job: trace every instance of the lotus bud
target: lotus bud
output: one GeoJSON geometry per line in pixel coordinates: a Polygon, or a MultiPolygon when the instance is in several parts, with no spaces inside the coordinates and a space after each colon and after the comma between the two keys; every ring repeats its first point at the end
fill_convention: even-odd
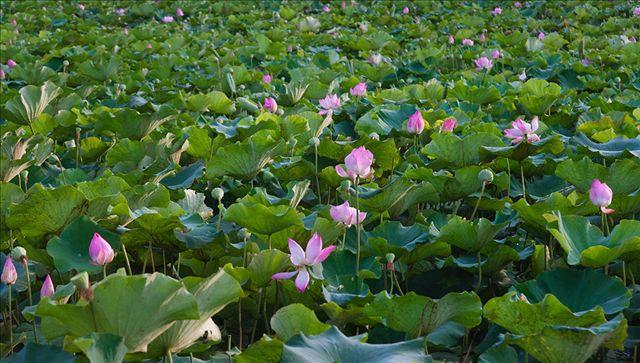
{"type": "Polygon", "coordinates": [[[244,228],[242,228],[239,232],[240,236],[244,239],[242,240],[246,240],[250,239],[251,235],[251,233],[248,229],[244,228]]]}
{"type": "Polygon", "coordinates": [[[478,180],[484,184],[490,184],[493,182],[494,178],[494,173],[489,169],[483,169],[479,172],[478,176],[478,180]]]}
{"type": "Polygon", "coordinates": [[[27,252],[23,247],[17,246],[11,251],[11,256],[14,260],[18,261],[22,261],[27,259],[27,252]]]}
{"type": "Polygon", "coordinates": [[[222,188],[216,187],[218,188],[214,188],[211,192],[211,196],[215,199],[219,201],[221,201],[224,196],[224,191],[222,188]]]}
{"type": "Polygon", "coordinates": [[[183,17],[184,15],[184,13],[182,9],[180,8],[176,8],[176,16],[179,17],[183,17]]]}
{"type": "Polygon", "coordinates": [[[391,253],[387,253],[385,256],[387,262],[393,263],[395,259],[395,254],[391,253]]]}
{"type": "Polygon", "coordinates": [[[309,145],[311,146],[315,146],[317,147],[320,143],[320,141],[318,137],[311,137],[313,138],[309,139],[309,145]]]}
{"type": "Polygon", "coordinates": [[[41,298],[48,297],[52,296],[55,292],[55,287],[52,282],[50,275],[47,274],[47,275],[41,288],[40,292],[41,298]]]}
{"type": "Polygon", "coordinates": [[[70,281],[77,289],[81,290],[85,290],[90,288],[90,282],[88,273],[86,271],[78,274],[74,276],[70,279],[70,281]]]}
{"type": "Polygon", "coordinates": [[[17,65],[17,63],[13,60],[12,59],[8,59],[7,61],[7,65],[9,69],[11,69],[17,65]]]}
{"type": "Polygon", "coordinates": [[[98,233],[94,233],[93,237],[90,243],[89,250],[89,255],[91,259],[93,264],[103,266],[111,262],[115,255],[113,250],[110,244],[98,233]]]}
{"type": "Polygon", "coordinates": [[[0,80],[4,80],[6,77],[4,70],[0,69],[0,80]]]}
{"type": "Polygon", "coordinates": [[[5,261],[0,279],[1,282],[7,285],[12,285],[16,283],[17,279],[17,272],[12,260],[8,255],[5,261]]]}

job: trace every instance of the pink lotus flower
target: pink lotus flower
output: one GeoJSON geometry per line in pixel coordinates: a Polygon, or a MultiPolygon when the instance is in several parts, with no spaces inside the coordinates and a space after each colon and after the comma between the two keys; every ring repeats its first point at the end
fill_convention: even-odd
{"type": "Polygon", "coordinates": [[[424,120],[420,111],[416,109],[416,112],[410,116],[408,121],[407,124],[407,129],[409,133],[415,134],[419,134],[424,130],[425,124],[424,120]]]}
{"type": "Polygon", "coordinates": [[[457,124],[457,122],[455,118],[448,118],[444,120],[444,121],[441,125],[440,129],[440,133],[447,132],[453,132],[457,124]]]}
{"type": "Polygon", "coordinates": [[[123,32],[125,35],[129,35],[129,31],[128,28],[124,28],[123,32]]]}
{"type": "Polygon", "coordinates": [[[170,23],[174,21],[174,18],[171,16],[165,16],[160,20],[164,23],[170,23]]]}
{"type": "Polygon", "coordinates": [[[514,4],[514,5],[516,8],[520,8],[522,7],[522,3],[518,1],[517,0],[514,4]]]}
{"type": "Polygon", "coordinates": [[[12,25],[15,27],[17,27],[17,21],[14,17],[14,19],[12,19],[12,25]]]}
{"type": "Polygon", "coordinates": [[[581,64],[584,66],[588,66],[591,65],[592,62],[588,59],[585,58],[581,60],[581,64]]]}
{"type": "Polygon", "coordinates": [[[633,36],[632,35],[629,39],[629,42],[634,43],[636,43],[636,38],[633,36]]]}
{"type": "Polygon", "coordinates": [[[152,49],[153,47],[151,43],[147,43],[146,48],[148,49],[152,49]]]}
{"type": "Polygon", "coordinates": [[[465,46],[473,46],[474,44],[473,40],[466,38],[462,40],[462,44],[465,46]]]}
{"type": "Polygon", "coordinates": [[[504,133],[506,137],[511,139],[514,144],[526,139],[527,142],[535,142],[540,141],[540,137],[534,132],[538,129],[539,121],[536,115],[532,120],[531,124],[522,120],[521,118],[517,118],[517,120],[512,123],[512,128],[504,130],[504,133]]]}
{"type": "Polygon", "coordinates": [[[270,74],[265,74],[264,76],[263,74],[262,81],[265,82],[263,83],[270,84],[272,80],[272,78],[270,74]]]}
{"type": "Polygon", "coordinates": [[[179,17],[183,17],[184,15],[184,13],[182,9],[180,8],[176,8],[176,16],[179,17]]]}
{"type": "Polygon", "coordinates": [[[640,6],[633,8],[633,16],[636,17],[640,16],[640,6]]]}
{"type": "Polygon", "coordinates": [[[402,11],[404,15],[405,14],[408,14],[409,12],[409,8],[405,6],[402,11]]]}
{"type": "Polygon", "coordinates": [[[10,256],[7,255],[0,278],[1,282],[7,285],[12,285],[16,283],[17,279],[17,272],[15,266],[12,261],[10,256]]]}
{"type": "Polygon", "coordinates": [[[85,10],[85,6],[82,4],[78,4],[77,7],[80,11],[84,11],[85,10]]]}
{"type": "Polygon", "coordinates": [[[89,250],[89,255],[92,261],[92,264],[101,266],[105,265],[109,263],[113,260],[114,256],[114,252],[110,244],[98,233],[94,233],[93,237],[90,243],[89,250]]]}
{"type": "Polygon", "coordinates": [[[350,93],[352,96],[361,97],[366,93],[367,89],[366,84],[362,82],[360,82],[352,88],[350,88],[350,93]]]}
{"type": "Polygon", "coordinates": [[[492,57],[493,59],[497,59],[501,57],[502,55],[502,53],[498,50],[493,50],[492,53],[492,57]]]}
{"type": "Polygon", "coordinates": [[[115,12],[117,16],[121,17],[125,15],[126,10],[123,8],[118,8],[115,12]]]}
{"type": "Polygon", "coordinates": [[[502,8],[498,7],[497,7],[492,10],[491,14],[495,16],[502,14],[502,8]]]}
{"type": "Polygon", "coordinates": [[[55,288],[50,277],[51,276],[47,274],[47,275],[41,288],[40,292],[41,298],[52,296],[55,292],[55,288]]]}
{"type": "Polygon", "coordinates": [[[539,40],[544,40],[545,36],[545,33],[543,32],[539,32],[538,36],[537,36],[539,40]]]}
{"type": "Polygon", "coordinates": [[[605,183],[600,182],[600,180],[596,178],[591,185],[589,193],[589,197],[592,203],[600,208],[601,212],[607,214],[611,214],[615,210],[607,208],[611,203],[613,194],[609,186],[605,183]]]}
{"type": "Polygon", "coordinates": [[[523,70],[521,74],[518,76],[519,80],[523,82],[527,79],[527,75],[525,70],[523,70]]]}
{"type": "Polygon", "coordinates": [[[448,42],[449,44],[453,44],[455,43],[455,39],[454,39],[453,35],[449,35],[448,42]]]}
{"type": "Polygon", "coordinates": [[[363,146],[361,146],[351,151],[349,155],[345,157],[345,166],[339,165],[335,167],[337,174],[342,177],[354,180],[357,178],[369,178],[373,173],[373,169],[371,168],[374,158],[372,153],[363,146]]]}
{"type": "Polygon", "coordinates": [[[375,53],[373,54],[372,54],[367,58],[367,62],[375,66],[377,66],[382,63],[383,59],[382,55],[375,53]]]}
{"type": "Polygon", "coordinates": [[[324,5],[322,9],[323,11],[323,12],[327,13],[330,12],[330,7],[328,5],[324,5]]]}
{"type": "Polygon", "coordinates": [[[17,63],[13,60],[12,59],[8,59],[7,61],[7,65],[9,69],[11,69],[17,65],[17,63]]]}
{"type": "Polygon", "coordinates": [[[272,275],[272,279],[280,280],[285,279],[289,279],[297,275],[294,283],[298,291],[303,292],[305,291],[310,281],[310,274],[309,269],[313,269],[317,266],[321,267],[321,263],[337,248],[333,245],[326,248],[322,249],[322,238],[315,232],[308,242],[306,248],[306,253],[302,248],[295,240],[289,238],[288,242],[290,253],[290,259],[296,270],[291,272],[283,272],[272,275]]]}
{"type": "Polygon", "coordinates": [[[327,94],[326,97],[320,100],[319,103],[322,109],[320,110],[319,114],[322,115],[326,114],[330,111],[335,110],[341,107],[341,102],[339,97],[335,94],[327,94]]]}
{"type": "Polygon", "coordinates": [[[486,43],[486,36],[484,32],[480,34],[479,38],[482,43],[486,43]]]}
{"type": "Polygon", "coordinates": [[[484,56],[475,60],[476,68],[478,70],[484,69],[489,70],[493,67],[493,61],[484,56]]]}
{"type": "Polygon", "coordinates": [[[264,108],[268,110],[269,112],[274,113],[277,111],[277,104],[276,100],[272,97],[269,97],[264,100],[264,108]]]}
{"type": "Polygon", "coordinates": [[[0,80],[4,80],[6,77],[4,70],[0,69],[0,80]]]}
{"type": "Polygon", "coordinates": [[[360,212],[358,215],[356,208],[350,207],[349,202],[345,201],[343,204],[335,206],[330,206],[330,215],[334,221],[339,222],[343,224],[347,227],[357,224],[362,223],[366,217],[367,213],[365,212],[360,212]]]}

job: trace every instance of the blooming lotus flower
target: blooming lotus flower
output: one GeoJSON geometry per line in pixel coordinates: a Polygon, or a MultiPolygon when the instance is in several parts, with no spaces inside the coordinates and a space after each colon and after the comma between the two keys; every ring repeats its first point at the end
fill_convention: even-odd
{"type": "Polygon", "coordinates": [[[12,261],[11,256],[7,255],[0,278],[1,282],[7,285],[14,285],[17,280],[17,272],[15,266],[12,261]]]}
{"type": "Polygon", "coordinates": [[[123,8],[118,8],[115,12],[117,16],[119,16],[120,17],[125,15],[126,10],[123,8]]]}
{"type": "Polygon", "coordinates": [[[600,182],[600,180],[596,178],[591,185],[589,193],[589,197],[592,203],[600,208],[601,212],[607,214],[611,214],[615,210],[607,208],[612,202],[612,197],[613,193],[609,186],[605,183],[600,182]]]}
{"type": "Polygon", "coordinates": [[[528,142],[535,142],[540,141],[540,138],[535,132],[538,128],[539,119],[536,115],[532,120],[531,124],[528,123],[519,118],[516,121],[512,122],[512,128],[504,130],[505,137],[512,139],[512,143],[517,143],[525,140],[528,142]]]}
{"type": "Polygon", "coordinates": [[[176,16],[179,17],[183,17],[184,15],[184,13],[182,9],[180,8],[176,8],[176,16]]]}
{"type": "Polygon", "coordinates": [[[441,125],[440,129],[440,133],[447,132],[452,132],[455,128],[457,124],[457,122],[455,118],[448,118],[444,120],[444,121],[441,125]]]}
{"type": "Polygon", "coordinates": [[[343,204],[335,206],[330,206],[330,215],[334,221],[339,222],[343,224],[347,227],[360,223],[366,218],[367,212],[360,212],[358,215],[356,208],[350,207],[349,202],[345,201],[343,204]]]}
{"type": "Polygon", "coordinates": [[[350,88],[350,93],[352,96],[361,97],[366,93],[367,88],[365,83],[361,82],[360,82],[352,88],[350,88]]]}
{"type": "Polygon", "coordinates": [[[402,11],[404,15],[405,14],[408,14],[409,12],[409,8],[406,6],[405,6],[402,11]]]}
{"type": "Polygon", "coordinates": [[[321,263],[334,251],[336,247],[332,245],[326,248],[322,249],[322,238],[315,232],[308,242],[304,252],[302,248],[294,239],[288,239],[288,243],[290,252],[290,259],[296,270],[291,272],[283,272],[272,275],[272,279],[278,280],[291,278],[297,275],[294,283],[298,291],[305,292],[310,280],[310,274],[309,269],[321,270],[321,263]]]}
{"type": "Polygon", "coordinates": [[[98,233],[94,233],[93,237],[90,243],[89,250],[89,255],[94,265],[99,265],[103,266],[109,263],[113,260],[114,256],[114,252],[110,244],[98,233]]]}
{"type": "Polygon", "coordinates": [[[473,46],[474,44],[473,40],[466,38],[462,40],[462,44],[465,46],[473,46]]]}
{"type": "Polygon", "coordinates": [[[265,74],[264,76],[263,74],[262,81],[265,82],[263,83],[270,84],[272,80],[272,78],[270,74],[265,74]]]}
{"type": "Polygon", "coordinates": [[[476,68],[477,70],[486,69],[488,70],[492,68],[493,66],[493,61],[484,56],[475,60],[476,68]]]}
{"type": "Polygon", "coordinates": [[[545,33],[543,32],[539,32],[538,36],[537,36],[539,40],[543,40],[545,37],[545,33]]]}
{"type": "Polygon", "coordinates": [[[323,12],[327,13],[330,12],[330,7],[328,5],[324,5],[322,9],[323,11],[323,12]]]}
{"type": "Polygon", "coordinates": [[[455,40],[453,36],[454,35],[449,35],[448,42],[450,44],[454,44],[455,40]]]}
{"type": "Polygon", "coordinates": [[[408,121],[407,124],[407,129],[410,133],[415,134],[419,134],[424,130],[425,124],[424,120],[420,111],[418,109],[415,113],[410,116],[408,121]]]}
{"type": "Polygon", "coordinates": [[[497,59],[501,57],[502,55],[502,53],[498,50],[493,50],[492,53],[492,57],[493,59],[497,59]]]}
{"type": "Polygon", "coordinates": [[[633,8],[633,16],[636,17],[640,16],[640,6],[633,8]]]}
{"type": "Polygon", "coordinates": [[[55,292],[55,288],[50,277],[50,275],[47,275],[41,288],[40,292],[41,298],[52,296],[55,292]]]}
{"type": "Polygon", "coordinates": [[[275,113],[277,110],[277,103],[276,101],[273,97],[269,97],[264,100],[264,108],[268,110],[270,112],[275,113]]]}
{"type": "Polygon", "coordinates": [[[527,75],[525,70],[523,70],[521,74],[518,76],[519,80],[523,82],[527,79],[527,75]]]}
{"type": "Polygon", "coordinates": [[[13,60],[12,59],[8,59],[7,61],[7,65],[9,69],[11,69],[17,65],[17,63],[13,60]]]}
{"type": "Polygon", "coordinates": [[[373,173],[373,169],[371,168],[374,158],[372,153],[362,146],[351,151],[351,152],[345,159],[345,166],[339,165],[335,167],[337,174],[342,177],[354,180],[357,178],[369,178],[373,173]]]}
{"type": "Polygon", "coordinates": [[[164,23],[170,23],[174,21],[174,18],[171,16],[165,16],[160,20],[164,23]]]}
{"type": "Polygon", "coordinates": [[[491,14],[495,16],[502,14],[502,8],[498,7],[497,7],[492,10],[491,14]]]}
{"type": "Polygon", "coordinates": [[[319,102],[322,109],[320,110],[319,114],[322,115],[326,114],[330,111],[335,110],[341,107],[341,102],[339,97],[335,94],[329,94],[324,98],[319,101],[319,102]]]}
{"type": "Polygon", "coordinates": [[[514,4],[514,5],[516,8],[520,8],[522,7],[522,3],[518,1],[517,0],[514,4]]]}

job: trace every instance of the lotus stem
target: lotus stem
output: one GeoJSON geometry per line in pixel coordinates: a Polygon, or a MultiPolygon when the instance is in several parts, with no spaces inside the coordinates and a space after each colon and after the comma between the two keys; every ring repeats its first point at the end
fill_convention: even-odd
{"type": "Polygon", "coordinates": [[[241,298],[239,298],[238,303],[238,328],[239,326],[238,347],[241,351],[242,350],[243,344],[243,337],[242,316],[242,309],[241,298]]]}
{"type": "Polygon", "coordinates": [[[173,359],[171,351],[168,349],[166,352],[167,359],[168,363],[173,363],[173,359]]]}
{"type": "Polygon", "coordinates": [[[221,227],[222,213],[223,206],[221,200],[221,198],[218,202],[218,207],[219,211],[217,223],[216,228],[217,231],[220,231],[221,227]]]}
{"type": "Polygon", "coordinates": [[[13,324],[12,319],[13,321],[12,308],[12,285],[7,285],[8,287],[8,299],[9,315],[8,319],[9,325],[9,334],[10,346],[9,352],[13,351],[13,324]]]}
{"type": "Polygon", "coordinates": [[[626,270],[626,262],[624,261],[622,261],[623,277],[623,282],[625,286],[627,285],[626,270]]]}
{"type": "Polygon", "coordinates": [[[511,177],[510,162],[508,158],[507,159],[507,170],[508,174],[507,191],[507,197],[510,197],[510,191],[511,177]]]}
{"type": "Polygon", "coordinates": [[[486,186],[486,182],[483,181],[481,190],[480,195],[476,203],[470,219],[472,222],[474,218],[478,208],[480,202],[485,191],[486,186]]]}
{"type": "Polygon", "coordinates": [[[106,279],[107,274],[106,271],[106,264],[104,264],[103,267],[103,279],[106,279]]]}
{"type": "Polygon", "coordinates": [[[525,183],[523,165],[521,161],[520,166],[521,180],[523,193],[523,197],[526,202],[526,188],[525,183]]]}
{"type": "Polygon", "coordinates": [[[267,287],[263,288],[262,293],[264,295],[263,300],[263,308],[262,306],[263,314],[263,320],[265,328],[265,333],[268,334],[270,333],[270,329],[268,320],[267,315],[267,293],[266,288],[267,287]]]}
{"type": "MultiPolygon", "coordinates": [[[[28,292],[29,305],[32,306],[33,304],[32,293],[30,277],[28,262],[27,258],[23,256],[22,261],[25,267],[26,277],[28,292]]],[[[36,324],[35,319],[32,324],[32,328],[34,336],[34,340],[37,345],[38,343],[38,338],[36,328],[36,324]]]]}
{"type": "Polygon", "coordinates": [[[360,235],[360,219],[359,196],[359,190],[358,186],[359,182],[359,177],[356,177],[355,183],[356,205],[356,233],[357,237],[356,264],[356,275],[360,272],[360,254],[361,250],[360,235]]]}
{"type": "Polygon", "coordinates": [[[154,274],[155,272],[155,263],[152,248],[152,240],[149,240],[148,248],[148,252],[150,256],[152,271],[154,274]]]}
{"type": "Polygon", "coordinates": [[[397,287],[400,294],[400,295],[404,295],[403,290],[401,288],[399,281],[395,272],[395,269],[393,269],[392,272],[392,276],[393,280],[395,283],[397,287]]]}
{"type": "Polygon", "coordinates": [[[601,214],[602,227],[608,237],[609,233],[610,234],[607,215],[603,212],[601,214]]]}
{"type": "Polygon", "coordinates": [[[317,190],[318,199],[320,202],[321,198],[321,192],[319,180],[318,169],[318,145],[314,144],[315,164],[315,179],[317,190]]]}
{"type": "Polygon", "coordinates": [[[479,250],[477,253],[478,269],[478,281],[475,292],[479,292],[480,288],[481,288],[482,278],[481,256],[480,251],[479,250]]]}
{"type": "Polygon", "coordinates": [[[342,244],[342,248],[344,251],[345,247],[346,241],[346,236],[347,230],[346,227],[343,233],[342,244]]]}
{"type": "Polygon", "coordinates": [[[120,245],[122,246],[122,250],[124,255],[127,268],[129,276],[130,275],[132,275],[132,270],[130,264],[130,263],[126,249],[125,244],[123,243],[120,245]]]}

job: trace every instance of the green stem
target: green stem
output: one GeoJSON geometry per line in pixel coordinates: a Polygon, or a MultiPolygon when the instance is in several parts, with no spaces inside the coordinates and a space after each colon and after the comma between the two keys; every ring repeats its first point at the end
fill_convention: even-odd
{"type": "Polygon", "coordinates": [[[241,351],[242,350],[243,342],[243,336],[242,317],[242,312],[241,297],[238,301],[238,320],[239,334],[238,347],[241,351]]]}
{"type": "Polygon", "coordinates": [[[103,267],[103,279],[105,279],[107,275],[106,272],[106,264],[104,264],[103,267]]]}
{"type": "Polygon", "coordinates": [[[132,275],[132,270],[130,264],[130,263],[126,249],[126,248],[123,242],[121,245],[122,247],[122,251],[124,255],[127,268],[129,275],[132,275]]]}
{"type": "Polygon", "coordinates": [[[318,167],[318,145],[314,144],[315,164],[315,178],[317,190],[318,199],[320,202],[321,198],[321,192],[319,180],[318,167]]]}
{"type": "Polygon", "coordinates": [[[152,240],[149,240],[148,249],[148,250],[150,257],[151,262],[152,272],[155,273],[155,263],[152,248],[152,240]]]}
{"type": "Polygon", "coordinates": [[[356,276],[360,270],[360,252],[361,248],[360,239],[360,219],[359,196],[359,190],[358,186],[359,182],[359,177],[356,177],[355,182],[356,205],[356,228],[357,240],[356,263],[356,276]]]}
{"type": "Polygon", "coordinates": [[[510,189],[511,177],[510,162],[508,158],[507,159],[507,168],[508,176],[507,193],[507,197],[510,197],[510,189]]]}
{"type": "Polygon", "coordinates": [[[270,334],[270,329],[267,314],[267,294],[266,287],[265,287],[262,292],[264,294],[263,303],[263,320],[266,334],[270,334]]]}
{"type": "Polygon", "coordinates": [[[173,363],[173,359],[172,354],[170,350],[167,350],[166,354],[168,362],[169,363],[173,363]]]}
{"type": "Polygon", "coordinates": [[[625,286],[627,285],[626,270],[626,265],[625,261],[622,261],[623,277],[623,282],[625,286]]]}
{"type": "Polygon", "coordinates": [[[480,292],[479,291],[481,287],[482,277],[482,275],[481,258],[480,251],[477,252],[478,270],[478,282],[476,288],[476,292],[480,292]]]}
{"type": "Polygon", "coordinates": [[[521,180],[522,183],[523,197],[526,202],[526,192],[525,181],[524,177],[523,164],[521,160],[520,166],[521,180]]]}
{"type": "Polygon", "coordinates": [[[345,249],[346,237],[347,230],[346,227],[343,233],[342,244],[342,250],[344,250],[345,249]]]}
{"type": "MultiPolygon", "coordinates": [[[[28,261],[26,257],[24,257],[22,261],[25,267],[26,276],[26,280],[28,289],[28,293],[29,305],[33,307],[32,293],[29,270],[28,261]]],[[[34,336],[34,340],[37,345],[38,343],[38,339],[35,320],[33,321],[32,327],[34,336]]]]}
{"type": "Polygon", "coordinates": [[[482,198],[486,186],[486,182],[483,181],[480,196],[477,201],[476,203],[470,219],[472,221],[473,221],[478,208],[480,202],[482,198]]]}
{"type": "Polygon", "coordinates": [[[12,319],[13,321],[12,308],[12,285],[7,285],[8,289],[8,295],[9,315],[8,319],[9,323],[9,333],[10,347],[9,352],[13,351],[13,324],[12,319]]]}
{"type": "Polygon", "coordinates": [[[218,205],[219,213],[217,223],[217,227],[216,225],[217,231],[220,231],[221,227],[222,212],[223,206],[220,199],[219,201],[218,199],[218,205]]]}

